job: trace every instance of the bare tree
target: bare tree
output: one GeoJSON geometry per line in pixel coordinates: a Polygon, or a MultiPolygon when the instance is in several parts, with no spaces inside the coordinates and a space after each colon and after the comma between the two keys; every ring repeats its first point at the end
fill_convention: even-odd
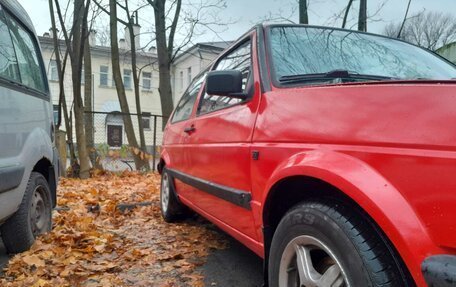
{"type": "MultiPolygon", "coordinates": [[[[130,112],[125,92],[125,88],[122,79],[120,67],[120,61],[117,32],[117,24],[119,20],[117,16],[117,0],[110,0],[109,3],[110,28],[111,48],[111,52],[113,76],[122,113],[123,117],[123,122],[125,126],[125,130],[130,148],[134,151],[138,149],[138,144],[135,135],[132,120],[130,116],[130,112]]],[[[138,170],[143,168],[147,164],[143,153],[133,152],[135,165],[138,170]],[[142,153],[143,159],[140,158],[142,153]]]]}
{"type": "Polygon", "coordinates": [[[349,1],[346,8],[345,9],[342,25],[342,28],[345,28],[346,26],[347,20],[349,13],[350,10],[353,3],[353,0],[349,0],[349,1]]]}
{"type": "Polygon", "coordinates": [[[401,25],[397,35],[397,38],[400,38],[402,31],[404,27],[405,23],[406,22],[409,10],[412,0],[409,0],[408,3],[407,8],[405,13],[404,18],[401,25]]]}
{"type": "MultiPolygon", "coordinates": [[[[68,51],[69,50],[65,49],[65,53],[63,59],[63,64],[61,57],[60,43],[58,37],[58,31],[56,25],[54,10],[53,0],[49,0],[49,5],[51,20],[52,37],[53,39],[54,55],[56,63],[57,68],[57,72],[59,83],[59,110],[63,112],[63,115],[66,133],[67,141],[69,147],[70,159],[70,166],[78,166],[79,164],[77,160],[75,151],[73,143],[73,133],[71,120],[66,102],[66,98],[64,86],[64,74],[68,57],[68,51]]],[[[60,128],[61,122],[61,118],[59,118],[57,125],[57,128],[60,128]]],[[[61,113],[58,115],[61,117],[61,113]]]]}
{"type": "Polygon", "coordinates": [[[450,14],[446,14],[441,12],[422,12],[413,15],[406,20],[400,34],[402,23],[392,23],[385,26],[383,33],[384,34],[391,37],[401,36],[399,38],[423,47],[434,51],[441,47],[454,41],[456,41],[456,17],[450,14]]]}
{"type": "Polygon", "coordinates": [[[86,136],[84,126],[84,108],[81,93],[81,79],[82,63],[84,52],[84,48],[88,32],[87,25],[87,17],[90,4],[90,0],[74,0],[73,11],[73,20],[69,34],[65,26],[64,18],[61,11],[59,1],[55,0],[56,10],[64,37],[67,51],[71,61],[71,65],[73,89],[75,124],[76,137],[79,159],[79,176],[82,178],[88,178],[90,175],[90,163],[87,148],[86,136]]]}
{"type": "MultiPolygon", "coordinates": [[[[226,27],[225,22],[221,21],[213,11],[226,7],[225,0],[208,0],[196,1],[197,3],[189,3],[186,9],[182,9],[182,0],[146,0],[154,10],[155,37],[158,60],[159,78],[159,91],[161,103],[162,114],[165,118],[169,118],[173,109],[173,104],[171,82],[171,64],[177,54],[189,44],[191,43],[196,33],[197,27],[204,27],[214,32],[214,26],[221,26],[226,27]],[[184,35],[177,45],[176,40],[179,31],[185,30],[184,35]]],[[[163,121],[162,129],[166,126],[166,121],[163,121]]]]}
{"type": "MultiPolygon", "coordinates": [[[[140,36],[135,34],[135,26],[139,26],[138,19],[138,11],[146,5],[138,7],[135,11],[130,11],[128,0],[125,0],[122,6],[117,2],[116,9],[119,7],[125,12],[125,18],[128,20],[122,20],[117,14],[117,10],[115,10],[117,22],[125,26],[128,31],[129,42],[130,44],[128,55],[131,61],[131,68],[133,80],[138,127],[138,134],[139,134],[141,150],[137,152],[138,145],[136,141],[136,137],[134,129],[128,130],[126,125],[127,139],[135,137],[135,142],[128,141],[130,146],[134,152],[136,168],[148,170],[150,169],[149,163],[145,155],[146,151],[146,145],[144,133],[143,120],[141,105],[139,78],[141,70],[137,66],[137,51],[142,47],[136,47],[136,43],[135,38],[140,36]],[[130,137],[127,136],[129,132],[130,137]]],[[[111,21],[113,20],[112,16],[111,5],[108,11],[102,4],[97,1],[93,2],[110,17],[110,27],[113,28],[111,21]]],[[[117,42],[115,46],[111,45],[111,52],[117,56],[119,55],[119,48],[117,42]]],[[[123,87],[118,91],[119,102],[122,103],[125,92],[123,87]],[[119,95],[119,91],[122,93],[119,95]]],[[[121,104],[122,113],[129,113],[129,111],[121,104]]],[[[110,28],[110,38],[112,41],[112,31],[110,28]]],[[[116,72],[113,65],[113,74],[116,72]]],[[[118,85],[114,77],[115,84],[118,85]]],[[[119,74],[120,72],[120,63],[119,65],[119,74]]],[[[127,102],[126,97],[125,98],[125,102],[127,102]]],[[[115,28],[117,29],[117,23],[115,28]]]]}
{"type": "MultiPolygon", "coordinates": [[[[176,6],[168,33],[167,19],[166,0],[146,0],[153,8],[154,12],[156,44],[157,44],[158,65],[159,69],[159,91],[161,103],[162,113],[163,116],[168,117],[171,115],[173,108],[173,104],[171,82],[171,63],[173,58],[174,46],[174,41],[179,17],[181,10],[182,0],[176,0],[176,6]]],[[[165,124],[163,123],[163,129],[165,124]]]]}
{"type": "Polygon", "coordinates": [[[299,0],[299,23],[302,24],[307,24],[309,23],[308,14],[308,4],[307,0],[299,0]]]}

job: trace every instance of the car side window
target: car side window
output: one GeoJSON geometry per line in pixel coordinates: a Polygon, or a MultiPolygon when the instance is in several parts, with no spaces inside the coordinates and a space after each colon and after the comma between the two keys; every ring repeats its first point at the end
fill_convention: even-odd
{"type": "Polygon", "coordinates": [[[42,66],[39,60],[37,46],[31,34],[20,24],[12,17],[5,13],[9,21],[10,32],[16,54],[22,84],[33,89],[46,92],[42,66]]]}
{"type": "Polygon", "coordinates": [[[12,41],[10,35],[7,23],[4,17],[3,12],[0,7],[0,77],[20,82],[20,76],[16,57],[12,41]]]}
{"type": "MultiPolygon", "coordinates": [[[[246,88],[251,70],[251,42],[249,40],[222,58],[216,65],[215,70],[239,70],[242,74],[243,91],[246,92],[246,88]]],[[[242,100],[238,98],[226,97],[227,96],[210,95],[206,93],[202,96],[198,106],[197,115],[205,114],[214,111],[229,107],[236,104],[240,103],[242,100]]]]}
{"type": "Polygon", "coordinates": [[[172,118],[171,123],[173,123],[186,120],[190,117],[195,103],[200,89],[203,83],[207,73],[207,70],[206,70],[195,78],[185,92],[176,107],[172,118]]]}

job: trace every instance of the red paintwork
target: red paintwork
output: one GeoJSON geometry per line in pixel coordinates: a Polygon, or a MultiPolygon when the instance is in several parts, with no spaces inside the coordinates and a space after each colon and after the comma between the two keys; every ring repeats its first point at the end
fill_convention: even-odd
{"type": "Polygon", "coordinates": [[[196,131],[190,135],[184,135],[182,124],[168,125],[164,139],[163,158],[168,166],[198,177],[224,185],[252,192],[251,212],[203,192],[197,191],[178,182],[177,190],[183,202],[212,221],[260,255],[264,255],[261,230],[263,207],[271,187],[277,182],[290,176],[303,175],[318,178],[335,186],[360,205],[378,224],[394,245],[409,269],[418,286],[426,286],[420,270],[420,264],[428,256],[435,254],[456,254],[456,82],[422,83],[417,82],[353,84],[280,89],[273,87],[271,92],[261,93],[260,88],[257,54],[253,53],[255,92],[253,99],[247,103],[199,117],[193,115],[184,126],[195,125],[196,131]],[[260,152],[260,160],[253,161],[250,154],[252,149],[260,152]]]}

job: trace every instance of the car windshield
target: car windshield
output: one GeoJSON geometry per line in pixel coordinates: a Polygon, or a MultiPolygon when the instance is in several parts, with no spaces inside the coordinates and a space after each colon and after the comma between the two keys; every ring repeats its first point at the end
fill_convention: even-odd
{"type": "Polygon", "coordinates": [[[331,84],[339,82],[349,82],[395,80],[450,80],[456,78],[456,67],[436,56],[430,52],[404,42],[379,36],[343,30],[339,30],[328,28],[288,26],[273,26],[269,29],[268,38],[274,79],[282,84],[294,83],[305,84],[331,84]]]}

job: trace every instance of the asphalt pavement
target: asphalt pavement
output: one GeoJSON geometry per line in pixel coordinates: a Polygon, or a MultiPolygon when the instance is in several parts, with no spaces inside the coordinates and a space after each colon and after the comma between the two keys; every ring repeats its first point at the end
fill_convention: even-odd
{"type": "Polygon", "coordinates": [[[214,251],[208,256],[207,261],[201,268],[204,278],[205,286],[210,287],[214,286],[221,287],[261,287],[263,283],[263,263],[260,257],[234,239],[226,235],[230,243],[229,248],[222,250],[218,250],[214,251]]]}
{"type": "Polygon", "coordinates": [[[3,242],[0,236],[0,275],[2,272],[3,267],[7,264],[8,260],[8,256],[6,255],[6,251],[4,247],[3,242]]]}

